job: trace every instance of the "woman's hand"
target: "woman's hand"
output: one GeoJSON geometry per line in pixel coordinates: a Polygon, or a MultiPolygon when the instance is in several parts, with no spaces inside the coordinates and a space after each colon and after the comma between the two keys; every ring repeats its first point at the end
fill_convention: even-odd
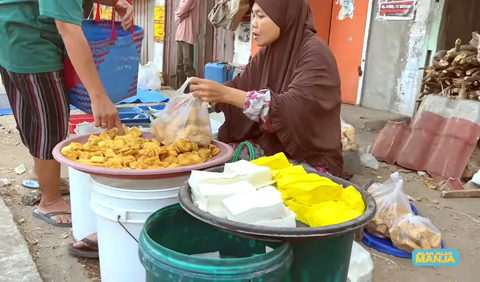
{"type": "Polygon", "coordinates": [[[227,87],[224,86],[216,82],[209,80],[197,78],[193,78],[190,82],[190,89],[194,97],[195,97],[205,102],[212,103],[224,103],[228,91],[227,87]]]}
{"type": "Polygon", "coordinates": [[[122,24],[123,29],[126,30],[130,29],[132,25],[133,17],[133,6],[126,1],[128,0],[118,0],[115,7],[116,11],[117,11],[121,18],[122,24]]]}
{"type": "Polygon", "coordinates": [[[237,107],[243,109],[247,96],[247,92],[240,90],[228,87],[213,81],[197,78],[193,78],[190,82],[190,89],[194,97],[206,102],[213,104],[214,103],[220,103],[229,104],[237,107]]]}

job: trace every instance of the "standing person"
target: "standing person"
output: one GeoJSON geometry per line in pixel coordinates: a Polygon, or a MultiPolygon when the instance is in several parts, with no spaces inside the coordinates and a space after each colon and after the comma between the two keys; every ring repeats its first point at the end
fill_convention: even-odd
{"type": "Polygon", "coordinates": [[[181,86],[186,81],[187,77],[193,77],[197,74],[194,68],[194,46],[196,37],[194,24],[196,21],[196,14],[197,0],[181,0],[178,8],[175,13],[175,19],[178,25],[176,33],[177,51],[177,87],[181,86]]]}
{"type": "MultiPolygon", "coordinates": [[[[97,73],[89,45],[82,31],[83,0],[0,0],[0,71],[23,144],[27,147],[34,160],[34,173],[38,179],[39,186],[42,192],[42,199],[32,213],[35,217],[55,226],[66,227],[71,226],[70,206],[62,199],[59,186],[60,176],[60,164],[54,160],[52,153],[53,148],[67,137],[70,107],[63,74],[65,51],[67,51],[70,59],[79,77],[90,95],[95,125],[105,128],[121,127],[116,108],[109,98],[97,73]]],[[[124,0],[97,0],[101,4],[114,6],[121,17],[125,29],[130,27],[134,8],[124,0]]]]}

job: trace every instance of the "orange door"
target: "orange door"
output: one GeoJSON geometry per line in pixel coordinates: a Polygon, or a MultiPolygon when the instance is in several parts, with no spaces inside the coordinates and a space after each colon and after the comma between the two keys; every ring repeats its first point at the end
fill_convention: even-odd
{"type": "Polygon", "coordinates": [[[359,81],[360,76],[363,75],[363,70],[361,69],[365,30],[368,14],[369,0],[345,0],[336,2],[333,6],[330,30],[329,44],[336,58],[340,73],[342,86],[342,101],[349,104],[357,104],[357,100],[359,81]],[[353,16],[350,18],[347,13],[341,12],[342,6],[336,3],[354,3],[350,8],[354,8],[353,16]]]}
{"type": "Polygon", "coordinates": [[[318,36],[322,39],[327,43],[329,42],[330,26],[331,25],[332,11],[333,0],[309,0],[312,12],[314,17],[315,23],[315,27],[317,31],[318,36]]]}

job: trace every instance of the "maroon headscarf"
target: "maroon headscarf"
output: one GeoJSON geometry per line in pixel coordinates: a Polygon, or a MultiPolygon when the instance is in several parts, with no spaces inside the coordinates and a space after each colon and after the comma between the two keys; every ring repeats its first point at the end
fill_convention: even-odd
{"type": "Polygon", "coordinates": [[[219,139],[224,142],[232,143],[252,139],[263,148],[267,156],[283,151],[288,157],[300,162],[305,162],[315,167],[323,167],[336,176],[344,177],[342,156],[340,115],[341,103],[340,80],[336,61],[330,49],[321,39],[317,37],[312,14],[307,0],[255,0],[265,12],[280,28],[280,37],[271,45],[261,49],[248,65],[241,75],[225,85],[246,91],[269,89],[272,97],[269,114],[275,133],[266,133],[261,131],[258,124],[245,116],[242,110],[230,105],[221,105],[221,109],[225,113],[226,121],[219,131],[219,139]]]}

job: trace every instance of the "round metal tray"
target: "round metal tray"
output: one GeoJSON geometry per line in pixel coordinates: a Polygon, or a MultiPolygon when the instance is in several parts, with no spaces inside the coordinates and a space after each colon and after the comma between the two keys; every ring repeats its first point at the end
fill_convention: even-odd
{"type": "MultiPolygon", "coordinates": [[[[253,239],[269,241],[284,241],[288,242],[297,241],[309,241],[313,240],[339,236],[346,233],[354,231],[363,226],[374,217],[376,209],[376,204],[374,199],[370,194],[349,182],[336,177],[317,173],[321,176],[327,177],[344,187],[352,186],[360,192],[367,208],[364,213],[359,217],[353,220],[339,224],[329,226],[314,228],[309,227],[302,223],[297,221],[297,228],[282,228],[261,226],[236,222],[215,216],[198,208],[194,203],[192,199],[191,187],[186,183],[180,188],[179,199],[181,206],[191,215],[200,220],[236,235],[253,239]]],[[[209,169],[206,171],[223,172],[223,166],[209,169]]]]}
{"type": "MultiPolygon", "coordinates": [[[[56,146],[53,151],[53,156],[58,162],[74,169],[91,175],[121,179],[158,179],[175,177],[189,174],[193,170],[200,170],[209,168],[223,164],[229,161],[232,157],[234,153],[233,149],[227,144],[216,141],[212,141],[212,144],[216,146],[220,149],[220,153],[211,160],[201,164],[174,168],[156,169],[132,170],[134,169],[115,169],[91,166],[78,163],[68,159],[61,154],[61,149],[73,142],[85,144],[89,137],[89,135],[84,135],[63,141],[56,146]]],[[[153,138],[153,136],[149,133],[144,133],[143,138],[153,138]]]]}

